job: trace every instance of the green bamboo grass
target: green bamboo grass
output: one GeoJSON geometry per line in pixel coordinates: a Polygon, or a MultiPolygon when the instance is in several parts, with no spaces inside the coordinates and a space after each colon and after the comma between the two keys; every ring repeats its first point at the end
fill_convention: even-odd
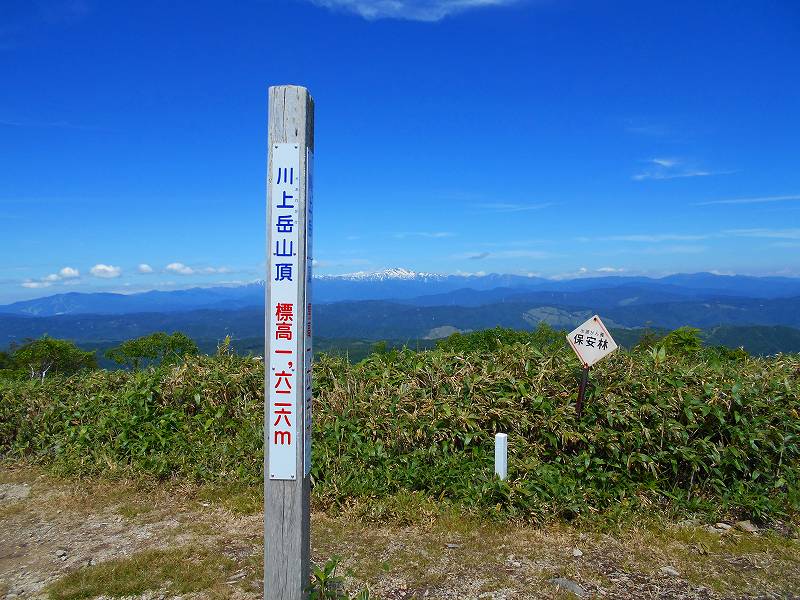
{"type": "MultiPolygon", "coordinates": [[[[445,507],[482,516],[510,517],[532,521],[599,517],[617,519],[643,510],[677,518],[698,513],[764,521],[795,518],[800,507],[800,355],[780,355],[771,358],[725,357],[708,351],[686,355],[656,349],[616,353],[597,366],[582,420],[574,412],[579,367],[569,350],[556,344],[498,340],[491,345],[377,353],[354,365],[341,358],[323,356],[314,366],[313,502],[318,509],[337,510],[359,504],[376,507],[365,515],[382,518],[404,503],[412,513],[418,506],[445,507]],[[504,483],[493,477],[493,436],[497,431],[509,434],[509,475],[504,483]]],[[[223,353],[212,357],[189,357],[182,365],[140,372],[96,371],[38,382],[0,382],[0,456],[44,464],[62,474],[174,478],[258,486],[262,476],[263,364],[260,360],[223,353]]]]}

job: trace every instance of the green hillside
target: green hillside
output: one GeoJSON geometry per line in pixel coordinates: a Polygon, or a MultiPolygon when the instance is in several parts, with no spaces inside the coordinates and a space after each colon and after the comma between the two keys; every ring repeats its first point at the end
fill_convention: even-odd
{"type": "Polygon", "coordinates": [[[800,353],[800,330],[795,328],[778,326],[769,327],[761,326],[733,326],[727,325],[706,330],[703,336],[706,344],[724,346],[731,348],[742,346],[750,353],[760,355],[768,355],[781,353],[800,353]]]}
{"type": "MultiPolygon", "coordinates": [[[[542,322],[559,329],[570,330],[598,311],[607,326],[620,332],[623,343],[645,329],[669,330],[683,326],[696,327],[708,332],[713,342],[734,347],[743,346],[752,353],[763,354],[795,351],[800,339],[800,298],[762,300],[745,298],[711,302],[676,302],[652,305],[632,305],[598,310],[576,307],[534,304],[527,302],[502,302],[478,306],[416,306],[383,301],[342,302],[315,305],[315,336],[327,340],[382,340],[405,341],[437,339],[454,331],[466,332],[498,327],[532,331],[542,322]]],[[[28,338],[38,338],[45,334],[58,338],[70,339],[84,345],[102,345],[142,336],[158,331],[181,331],[193,339],[217,341],[229,336],[236,340],[250,340],[264,335],[264,307],[248,307],[229,310],[192,310],[183,312],[122,314],[118,315],[88,314],[39,317],[0,314],[0,349],[28,338]]]]}

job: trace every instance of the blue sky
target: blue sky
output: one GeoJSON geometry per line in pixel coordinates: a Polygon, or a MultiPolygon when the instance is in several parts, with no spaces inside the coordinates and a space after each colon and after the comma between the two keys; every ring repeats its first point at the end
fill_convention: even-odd
{"type": "Polygon", "coordinates": [[[70,291],[166,289],[263,278],[267,85],[291,83],[308,86],[316,101],[315,251],[319,275],[399,266],[420,271],[533,273],[550,277],[620,273],[657,275],[699,271],[800,276],[800,5],[796,2],[611,2],[568,0],[306,0],[130,2],[10,0],[0,5],[0,230],[4,242],[0,263],[0,302],[70,291]]]}

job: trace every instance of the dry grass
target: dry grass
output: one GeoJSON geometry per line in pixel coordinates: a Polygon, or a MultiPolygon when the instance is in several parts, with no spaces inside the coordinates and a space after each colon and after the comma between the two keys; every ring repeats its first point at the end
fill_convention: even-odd
{"type": "Polygon", "coordinates": [[[75,600],[100,596],[120,597],[134,595],[150,590],[161,590],[174,595],[208,590],[216,586],[222,585],[234,570],[235,563],[221,555],[199,546],[165,550],[146,550],[127,557],[113,560],[72,572],[48,587],[45,592],[54,600],[75,600]]]}
{"type": "MultiPolygon", "coordinates": [[[[701,526],[676,526],[659,521],[619,527],[612,532],[560,523],[537,527],[509,522],[493,523],[446,512],[412,521],[410,513],[402,513],[402,522],[376,524],[354,518],[355,513],[334,515],[318,511],[312,514],[312,556],[319,565],[335,554],[343,558],[340,569],[351,593],[368,585],[376,598],[409,600],[415,597],[473,599],[484,593],[504,592],[506,598],[567,598],[548,580],[560,576],[575,581],[591,594],[617,598],[639,598],[655,596],[719,598],[770,593],[786,596],[800,587],[800,541],[771,531],[755,535],[733,530],[721,535],[709,533],[701,526]],[[669,576],[659,571],[664,565],[677,569],[679,576],[669,576]],[[572,556],[577,547],[583,555],[572,556]]],[[[156,524],[157,537],[146,538],[127,555],[109,556],[94,566],[71,567],[49,591],[52,598],[81,598],[96,595],[132,595],[147,590],[165,590],[175,594],[203,590],[202,596],[260,597],[262,550],[260,510],[248,515],[238,508],[247,491],[240,489],[227,494],[221,488],[149,483],[54,479],[30,468],[0,469],[0,482],[31,482],[33,493],[7,521],[27,541],[26,527],[35,522],[53,523],[50,531],[63,530],[68,539],[84,537],[81,529],[115,514],[120,516],[119,532],[137,532],[156,524]],[[168,521],[173,524],[167,530],[160,525],[168,521]]]]}

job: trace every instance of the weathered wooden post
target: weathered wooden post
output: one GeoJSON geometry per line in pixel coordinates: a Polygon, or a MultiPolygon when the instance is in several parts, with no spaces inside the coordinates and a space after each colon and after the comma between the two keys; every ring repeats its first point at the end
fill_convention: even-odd
{"type": "Polygon", "coordinates": [[[308,597],[310,536],[311,372],[312,348],[311,312],[312,233],[312,170],[314,142],[314,103],[307,89],[296,86],[275,86],[269,88],[269,110],[267,188],[267,257],[265,322],[264,527],[264,599],[269,600],[300,600],[308,597]]]}

